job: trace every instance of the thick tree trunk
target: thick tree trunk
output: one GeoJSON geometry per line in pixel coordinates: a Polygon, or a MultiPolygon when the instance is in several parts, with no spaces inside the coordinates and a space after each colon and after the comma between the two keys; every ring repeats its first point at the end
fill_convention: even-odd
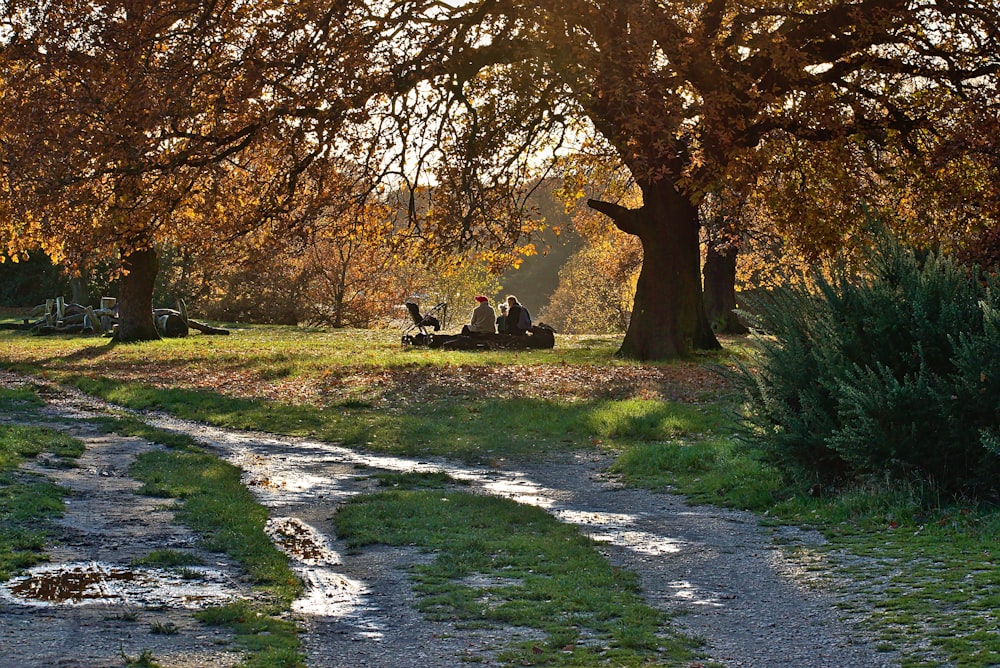
{"type": "Polygon", "coordinates": [[[704,269],[704,294],[706,314],[710,324],[716,333],[735,334],[745,334],[748,330],[739,320],[734,311],[737,307],[735,288],[738,247],[732,242],[723,246],[713,243],[710,239],[704,269]]]}
{"type": "Polygon", "coordinates": [[[118,304],[119,312],[118,330],[116,340],[124,342],[135,342],[159,339],[153,315],[152,299],[155,279],[158,271],[158,261],[155,249],[149,248],[130,252],[123,259],[123,275],[120,281],[118,304]]]}
{"type": "Polygon", "coordinates": [[[643,262],[638,281],[632,315],[619,354],[626,357],[644,360],[664,360],[682,357],[693,349],[706,350],[721,348],[705,316],[700,269],[699,224],[697,207],[666,182],[643,187],[644,204],[642,208],[632,210],[616,205],[590,200],[588,205],[610,216],[618,227],[624,231],[638,236],[643,246],[643,262]]]}

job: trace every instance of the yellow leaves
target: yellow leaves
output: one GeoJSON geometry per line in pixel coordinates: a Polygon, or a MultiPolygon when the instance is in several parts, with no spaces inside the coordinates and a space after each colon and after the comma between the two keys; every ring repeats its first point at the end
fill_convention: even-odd
{"type": "Polygon", "coordinates": [[[196,223],[202,221],[203,217],[194,210],[190,208],[185,207],[178,212],[178,220],[185,223],[196,223]]]}
{"type": "Polygon", "coordinates": [[[68,257],[65,251],[65,247],[61,243],[56,245],[47,245],[45,248],[46,253],[54,265],[59,265],[67,263],[68,257]]]}

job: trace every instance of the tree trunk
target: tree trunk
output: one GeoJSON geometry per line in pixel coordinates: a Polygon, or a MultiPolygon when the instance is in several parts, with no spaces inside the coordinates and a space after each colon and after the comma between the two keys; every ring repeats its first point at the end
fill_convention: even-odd
{"type": "Polygon", "coordinates": [[[739,320],[734,311],[737,307],[735,288],[738,247],[733,242],[721,246],[710,239],[704,269],[704,294],[706,314],[710,324],[716,333],[735,334],[745,334],[748,330],[739,320]]]}
{"type": "Polygon", "coordinates": [[[152,299],[155,279],[158,271],[158,262],[156,251],[152,248],[132,251],[123,257],[123,275],[120,281],[118,304],[119,312],[118,329],[116,340],[123,342],[134,342],[160,339],[154,320],[152,299]]]}
{"type": "Polygon", "coordinates": [[[70,278],[71,297],[71,302],[85,306],[90,305],[89,284],[85,272],[78,276],[74,276],[70,278]]]}
{"type": "Polygon", "coordinates": [[[697,207],[668,183],[661,182],[643,187],[644,206],[639,209],[629,209],[609,203],[589,200],[588,205],[610,216],[617,226],[624,231],[639,237],[643,248],[643,262],[638,281],[631,319],[618,355],[641,360],[664,360],[682,357],[693,349],[708,350],[721,348],[705,316],[700,270],[699,223],[697,207]]]}

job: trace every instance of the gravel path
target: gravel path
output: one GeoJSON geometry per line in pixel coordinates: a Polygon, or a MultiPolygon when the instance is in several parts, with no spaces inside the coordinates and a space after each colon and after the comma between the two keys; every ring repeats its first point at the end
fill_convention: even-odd
{"type": "MultiPolygon", "coordinates": [[[[762,528],[753,514],[687,504],[680,496],[623,488],[603,472],[608,462],[595,454],[501,469],[477,469],[441,462],[363,455],[331,444],[218,429],[162,416],[145,416],[157,426],[191,434],[243,469],[245,482],[271,511],[275,541],[288,548],[310,591],[295,607],[307,630],[303,638],[310,665],[319,668],[360,666],[441,668],[467,666],[470,660],[494,666],[494,651],[515,636],[531,637],[531,631],[507,628],[488,631],[457,630],[444,623],[424,621],[414,607],[415,598],[402,567],[426,557],[411,549],[378,548],[347,555],[334,535],[330,521],[340,501],[372,488],[370,477],[375,470],[441,470],[470,482],[473,488],[538,505],[601,542],[608,560],[639,575],[648,604],[673,614],[681,630],[705,640],[705,661],[731,667],[863,668],[896,665],[894,655],[876,651],[857,628],[838,618],[836,603],[850,594],[827,592],[815,586],[775,541],[801,543],[821,541],[815,533],[762,528]],[[305,552],[288,543],[291,536],[314,547],[305,552]]],[[[146,628],[106,614],[115,605],[102,602],[103,617],[87,611],[88,606],[32,607],[0,598],[0,666],[121,666],[119,643],[110,638],[146,628]],[[105,647],[105,655],[81,659],[69,646],[105,647]],[[38,618],[53,631],[40,636],[28,632],[38,618]],[[91,615],[87,624],[66,621],[79,615],[91,615]],[[49,663],[26,661],[44,651],[49,663]]],[[[76,542],[131,544],[146,536],[193,546],[164,511],[160,522],[132,496],[108,503],[102,484],[117,481],[123,495],[133,492],[120,476],[86,472],[106,470],[125,471],[130,456],[146,445],[83,434],[90,440],[79,477],[88,479],[69,508],[93,495],[94,511],[116,520],[92,528],[68,515],[64,523],[76,542]],[[139,532],[135,513],[145,518],[139,532]]],[[[130,653],[149,646],[163,666],[224,666],[232,660],[210,635],[182,614],[173,623],[179,632],[167,637],[118,638],[130,653]],[[170,653],[176,643],[191,645],[187,659],[170,653]]],[[[52,418],[104,410],[100,403],[64,390],[48,394],[52,418]]],[[[213,555],[233,594],[241,596],[238,576],[213,555]]],[[[81,559],[60,549],[52,552],[52,561],[81,559]]],[[[102,552],[86,558],[115,561],[115,556],[102,552]]],[[[0,374],[0,383],[23,382],[14,376],[0,374]]],[[[140,608],[142,615],[156,614],[156,609],[140,608]]]]}

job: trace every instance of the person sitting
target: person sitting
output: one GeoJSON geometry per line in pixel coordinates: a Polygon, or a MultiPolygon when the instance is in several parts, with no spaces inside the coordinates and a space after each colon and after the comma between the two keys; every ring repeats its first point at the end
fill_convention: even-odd
{"type": "Polygon", "coordinates": [[[507,305],[502,303],[499,305],[500,313],[496,319],[496,330],[498,334],[507,334],[507,305]]]}
{"type": "Polygon", "coordinates": [[[531,322],[530,315],[525,307],[518,302],[517,297],[513,295],[508,295],[507,300],[508,306],[506,323],[508,333],[512,335],[525,335],[531,328],[531,322]]]}
{"type": "Polygon", "coordinates": [[[489,302],[488,298],[479,294],[475,299],[478,304],[472,312],[469,324],[463,326],[462,335],[476,336],[495,333],[495,313],[489,302]]]}

